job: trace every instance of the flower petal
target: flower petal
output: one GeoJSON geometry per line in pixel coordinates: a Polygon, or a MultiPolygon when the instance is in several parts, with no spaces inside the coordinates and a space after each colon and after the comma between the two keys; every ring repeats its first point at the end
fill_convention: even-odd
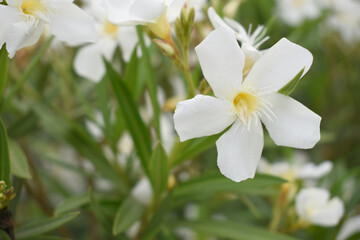
{"type": "Polygon", "coordinates": [[[255,174],[258,163],[260,159],[264,143],[262,124],[254,124],[249,131],[238,119],[227,132],[222,135],[216,143],[218,154],[217,163],[220,170],[223,175],[232,180],[238,182],[249,178],[253,178],[255,174]]]}
{"type": "Polygon", "coordinates": [[[124,26],[119,28],[118,41],[121,48],[122,56],[125,61],[128,62],[130,59],[133,51],[138,42],[138,38],[135,27],[129,26],[130,27],[124,26]]]}
{"type": "Polygon", "coordinates": [[[93,18],[81,9],[71,2],[63,2],[57,1],[53,3],[56,4],[56,9],[51,16],[50,25],[50,30],[51,34],[55,35],[59,40],[63,41],[72,46],[90,42],[95,42],[97,39],[97,32],[95,28],[95,23],[93,18]]]}
{"type": "Polygon", "coordinates": [[[112,57],[116,47],[116,43],[113,41],[107,41],[103,40],[96,43],[85,46],[78,51],[75,57],[74,62],[74,68],[77,74],[90,80],[95,82],[99,82],[105,74],[105,66],[103,62],[103,57],[110,61],[112,57]]]}
{"type": "Polygon", "coordinates": [[[5,43],[6,39],[6,34],[10,27],[12,23],[22,21],[22,19],[19,14],[18,10],[15,8],[3,5],[0,5],[0,23],[1,21],[0,28],[0,47],[5,43]]]}
{"type": "Polygon", "coordinates": [[[338,224],[340,220],[344,213],[344,207],[343,203],[338,197],[334,197],[328,202],[316,211],[311,217],[311,222],[317,225],[331,227],[329,226],[334,226],[338,224]]]}
{"type": "Polygon", "coordinates": [[[210,7],[208,10],[208,16],[211,23],[215,29],[222,27],[224,27],[234,32],[234,30],[227,25],[223,20],[216,12],[213,7],[210,7]]]}
{"type": "Polygon", "coordinates": [[[327,174],[332,170],[333,166],[332,162],[328,161],[326,161],[317,166],[314,163],[310,162],[303,165],[301,170],[299,172],[299,177],[304,179],[306,178],[317,179],[322,177],[327,174]]]}
{"type": "Polygon", "coordinates": [[[242,73],[245,61],[245,57],[237,42],[233,32],[225,28],[218,28],[208,35],[205,40],[198,45],[195,49],[198,56],[203,73],[213,90],[215,95],[220,98],[232,101],[235,96],[238,92],[242,83],[242,73]]]}
{"type": "Polygon", "coordinates": [[[312,148],[320,139],[320,125],[321,117],[297,101],[287,96],[277,93],[272,93],[263,97],[272,105],[271,110],[276,117],[271,119],[263,115],[261,120],[265,125],[271,137],[277,145],[306,149],[312,148]]]}
{"type": "Polygon", "coordinates": [[[173,0],[172,2],[168,4],[167,10],[166,14],[167,18],[171,24],[172,23],[175,22],[176,18],[180,16],[180,14],[181,10],[186,2],[186,0],[173,0]]]}
{"type": "Polygon", "coordinates": [[[129,14],[129,10],[133,0],[120,0],[122,1],[116,0],[104,0],[104,2],[106,6],[108,16],[108,20],[114,24],[119,24],[117,25],[123,24],[132,19],[129,14]]]}
{"type": "Polygon", "coordinates": [[[283,38],[269,49],[257,60],[246,79],[244,80],[244,84],[248,85],[265,93],[275,92],[279,90],[291,80],[304,68],[303,76],[308,71],[312,63],[313,58],[311,53],[306,49],[298,45],[291,42],[285,38],[283,38]]]}
{"type": "Polygon", "coordinates": [[[235,121],[236,117],[232,112],[232,105],[230,102],[212,97],[203,95],[198,95],[193,98],[185,101],[180,102],[177,104],[174,116],[175,128],[180,137],[180,140],[183,141],[194,138],[213,135],[219,133],[235,121]]]}
{"type": "Polygon", "coordinates": [[[311,222],[311,217],[313,213],[313,210],[320,208],[326,204],[329,199],[330,195],[328,191],[326,189],[316,188],[304,188],[306,189],[301,189],[299,193],[297,194],[295,202],[295,206],[296,212],[300,218],[311,222]]]}
{"type": "Polygon", "coordinates": [[[336,240],[345,240],[347,239],[356,233],[360,232],[360,227],[359,229],[360,223],[360,215],[357,215],[346,220],[343,224],[337,236],[336,240]]]}
{"type": "Polygon", "coordinates": [[[135,0],[131,6],[130,5],[129,13],[131,16],[144,22],[153,22],[164,12],[165,8],[165,4],[164,0],[150,0],[152,1],[146,0],[135,0]]]}

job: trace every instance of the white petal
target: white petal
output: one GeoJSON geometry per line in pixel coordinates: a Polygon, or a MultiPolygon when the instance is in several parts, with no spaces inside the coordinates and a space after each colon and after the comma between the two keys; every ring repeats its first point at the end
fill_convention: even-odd
{"type": "Polygon", "coordinates": [[[125,61],[128,62],[130,59],[133,51],[138,42],[138,38],[137,33],[135,27],[129,27],[123,26],[125,27],[120,27],[118,37],[118,41],[122,52],[122,56],[125,61]]]}
{"type": "Polygon", "coordinates": [[[304,68],[303,76],[308,71],[312,63],[313,58],[311,53],[306,49],[298,45],[293,43],[283,37],[282,39],[264,53],[261,58],[257,60],[249,74],[244,81],[244,84],[249,85],[258,90],[268,93],[279,90],[291,80],[304,68]]]}
{"type": "Polygon", "coordinates": [[[360,227],[359,229],[360,223],[360,215],[353,217],[346,220],[342,226],[337,236],[336,240],[345,240],[356,233],[360,232],[360,227]]]}
{"type": "MultiPolygon", "coordinates": [[[[23,43],[27,41],[26,39],[30,36],[31,36],[34,31],[36,32],[36,26],[33,24],[20,21],[22,22],[17,22],[10,25],[6,34],[5,39],[7,46],[6,44],[7,51],[8,49],[9,57],[12,58],[15,54],[15,52],[23,46],[23,43]]],[[[42,29],[42,25],[38,26],[42,29]]]]}
{"type": "Polygon", "coordinates": [[[297,196],[296,195],[295,206],[296,212],[299,216],[301,218],[307,221],[310,221],[313,211],[318,209],[325,205],[329,199],[330,194],[329,193],[326,189],[316,188],[308,188],[304,189],[301,189],[297,196]]]}
{"type": "Polygon", "coordinates": [[[210,21],[214,28],[218,28],[223,27],[227,28],[229,30],[234,32],[234,30],[227,25],[223,20],[216,12],[213,7],[210,7],[208,10],[208,16],[210,21]]]}
{"type": "Polygon", "coordinates": [[[236,117],[232,112],[232,105],[230,102],[213,97],[201,95],[198,95],[193,98],[185,101],[180,102],[177,104],[174,116],[175,128],[180,137],[180,140],[183,141],[194,138],[213,135],[219,133],[235,121],[236,117]]]}
{"type": "Polygon", "coordinates": [[[8,30],[12,23],[18,22],[22,20],[17,9],[12,7],[9,7],[4,5],[0,5],[0,23],[1,21],[0,28],[0,46],[2,46],[6,40],[6,34],[8,30]]]}
{"type": "Polygon", "coordinates": [[[328,161],[326,161],[317,166],[313,163],[306,163],[299,172],[299,177],[302,178],[310,178],[315,179],[323,177],[331,171],[333,166],[332,162],[328,161]]]}
{"type": "Polygon", "coordinates": [[[234,181],[238,182],[249,178],[253,178],[255,174],[258,163],[260,159],[264,143],[263,136],[263,130],[261,124],[254,124],[249,131],[238,119],[227,132],[222,135],[216,143],[218,154],[217,164],[222,174],[234,181]]]}
{"type": "Polygon", "coordinates": [[[156,20],[164,11],[165,9],[165,5],[164,0],[150,0],[152,1],[146,0],[135,0],[132,5],[131,5],[129,10],[129,14],[136,19],[143,20],[141,21],[148,22],[152,22],[156,20]]]}
{"type": "Polygon", "coordinates": [[[95,28],[95,23],[93,18],[78,7],[74,4],[70,2],[53,2],[56,3],[56,10],[51,15],[50,30],[51,34],[55,35],[59,40],[63,41],[72,46],[90,42],[95,42],[97,39],[97,32],[95,28]]]}
{"type": "Polygon", "coordinates": [[[104,2],[106,6],[108,16],[108,20],[114,24],[120,25],[125,23],[130,20],[132,20],[132,18],[129,14],[129,10],[133,0],[120,0],[122,1],[116,0],[104,0],[104,2]]]}
{"type": "Polygon", "coordinates": [[[344,205],[342,201],[337,197],[334,197],[328,202],[316,211],[311,217],[311,222],[314,224],[322,226],[326,226],[328,227],[337,225],[339,222],[344,213],[344,205]]]}
{"type": "Polygon", "coordinates": [[[233,33],[225,28],[218,28],[209,34],[195,49],[198,56],[203,73],[213,90],[215,95],[220,98],[232,101],[235,96],[238,92],[242,83],[242,73],[245,61],[245,57],[233,33]]]}
{"type": "Polygon", "coordinates": [[[23,42],[22,42],[18,48],[19,49],[30,46],[34,45],[39,39],[40,38],[43,31],[43,26],[45,25],[41,22],[39,22],[31,33],[27,35],[23,42]]]}
{"type": "Polygon", "coordinates": [[[80,49],[75,57],[74,62],[74,68],[77,74],[90,80],[95,82],[99,82],[105,74],[105,66],[103,62],[103,57],[109,61],[111,60],[117,44],[113,41],[107,41],[103,40],[96,43],[87,45],[80,49]]]}
{"type": "Polygon", "coordinates": [[[321,117],[316,114],[297,101],[287,96],[277,93],[273,93],[263,97],[272,105],[271,109],[276,118],[269,119],[265,116],[260,117],[263,123],[264,123],[271,137],[277,145],[306,149],[312,148],[320,139],[320,125],[321,117]]]}

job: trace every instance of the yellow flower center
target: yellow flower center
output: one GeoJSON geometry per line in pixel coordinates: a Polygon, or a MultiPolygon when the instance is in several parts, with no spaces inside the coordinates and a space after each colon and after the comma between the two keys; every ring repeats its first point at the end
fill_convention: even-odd
{"type": "Polygon", "coordinates": [[[117,26],[113,24],[108,21],[106,21],[103,27],[105,32],[106,33],[110,35],[115,35],[117,32],[118,31],[118,27],[117,26]]]}
{"type": "Polygon", "coordinates": [[[259,102],[257,98],[254,94],[244,91],[242,91],[234,98],[233,102],[235,111],[239,117],[243,122],[246,122],[247,120],[256,109],[259,104],[259,102]]]}
{"type": "Polygon", "coordinates": [[[45,8],[41,1],[37,0],[24,0],[21,5],[21,8],[24,14],[29,15],[33,15],[35,16],[37,12],[44,12],[45,10],[45,8]]]}

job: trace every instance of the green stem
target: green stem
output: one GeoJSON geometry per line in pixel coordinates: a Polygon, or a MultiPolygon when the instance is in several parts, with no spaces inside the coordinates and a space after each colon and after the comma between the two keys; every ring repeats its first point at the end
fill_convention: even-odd
{"type": "Polygon", "coordinates": [[[194,83],[190,69],[189,56],[189,45],[182,47],[183,54],[184,68],[183,73],[186,80],[187,85],[188,89],[188,98],[192,98],[195,96],[196,92],[195,84],[194,83]]]}

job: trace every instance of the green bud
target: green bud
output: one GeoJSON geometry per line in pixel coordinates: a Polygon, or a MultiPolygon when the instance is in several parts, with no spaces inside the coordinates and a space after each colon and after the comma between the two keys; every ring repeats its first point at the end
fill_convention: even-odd
{"type": "Polygon", "coordinates": [[[173,47],[174,46],[172,46],[164,41],[159,39],[153,39],[153,41],[158,48],[167,56],[171,58],[175,55],[175,51],[173,47]]]}
{"type": "Polygon", "coordinates": [[[9,202],[17,195],[14,193],[14,189],[15,188],[11,187],[7,190],[6,189],[6,185],[4,181],[0,181],[0,210],[8,206],[9,202]]]}

